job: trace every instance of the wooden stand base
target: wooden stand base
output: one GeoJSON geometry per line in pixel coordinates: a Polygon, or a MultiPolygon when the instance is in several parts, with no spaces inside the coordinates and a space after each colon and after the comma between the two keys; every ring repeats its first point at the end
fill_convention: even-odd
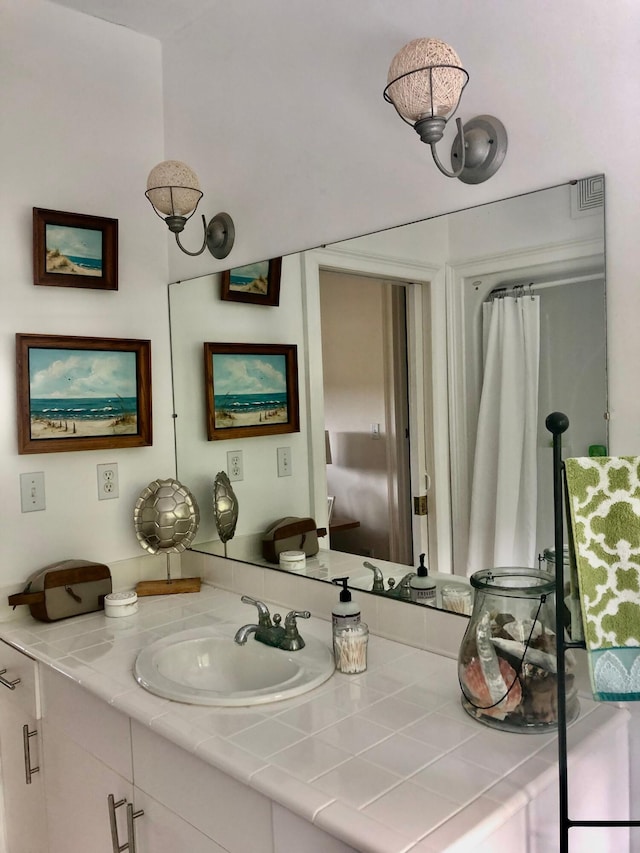
{"type": "Polygon", "coordinates": [[[182,578],[167,580],[156,580],[139,582],[136,587],[136,592],[138,596],[143,596],[184,593],[196,593],[200,591],[201,583],[201,578],[182,578]]]}

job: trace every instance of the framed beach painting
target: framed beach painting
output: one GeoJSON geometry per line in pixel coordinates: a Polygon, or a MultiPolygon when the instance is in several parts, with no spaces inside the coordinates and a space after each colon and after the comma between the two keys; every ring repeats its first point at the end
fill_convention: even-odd
{"type": "Polygon", "coordinates": [[[37,208],[33,208],[33,250],[34,284],[39,285],[114,290],[118,290],[118,220],[37,208]]]}
{"type": "Polygon", "coordinates": [[[282,257],[230,269],[221,273],[221,300],[276,306],[279,304],[279,299],[282,257]]]}
{"type": "Polygon", "coordinates": [[[16,358],[18,421],[18,446],[20,454],[148,446],[152,444],[150,341],[144,340],[16,334],[16,358]]]}
{"type": "Polygon", "coordinates": [[[295,432],[299,431],[299,416],[297,346],[292,345],[204,343],[207,431],[208,440],[218,440],[295,432]]]}

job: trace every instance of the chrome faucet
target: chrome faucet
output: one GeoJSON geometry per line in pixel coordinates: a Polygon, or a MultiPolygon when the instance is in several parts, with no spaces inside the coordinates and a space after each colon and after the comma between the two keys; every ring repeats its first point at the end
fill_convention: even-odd
{"type": "Polygon", "coordinates": [[[270,646],[289,651],[297,651],[304,647],[305,643],[298,631],[296,619],[301,618],[309,619],[312,614],[308,611],[300,611],[292,610],[286,615],[284,628],[281,624],[281,614],[274,614],[272,618],[268,608],[264,603],[243,594],[241,601],[255,606],[258,611],[258,624],[252,623],[242,626],[235,634],[234,641],[240,645],[246,644],[248,637],[253,633],[256,640],[270,646]]]}

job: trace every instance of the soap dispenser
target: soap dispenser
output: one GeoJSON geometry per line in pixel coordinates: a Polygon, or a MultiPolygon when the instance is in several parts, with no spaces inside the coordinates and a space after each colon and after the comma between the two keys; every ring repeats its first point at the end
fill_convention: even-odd
{"type": "Polygon", "coordinates": [[[347,584],[349,577],[332,579],[336,585],[342,584],[343,588],[340,593],[339,597],[339,601],[334,607],[332,611],[332,621],[334,628],[354,625],[360,622],[361,618],[360,606],[356,602],[352,600],[352,596],[347,584]]]}
{"type": "Polygon", "coordinates": [[[340,594],[339,601],[334,607],[332,613],[333,644],[335,664],[338,671],[344,673],[360,673],[365,671],[367,667],[368,626],[361,619],[360,608],[358,604],[352,600],[351,593],[347,586],[348,577],[332,580],[337,584],[342,584],[343,588],[340,594]]]}
{"type": "Polygon", "coordinates": [[[424,553],[420,555],[420,563],[417,569],[417,574],[410,579],[410,590],[411,600],[420,604],[432,606],[436,606],[436,583],[428,575],[428,570],[424,563],[425,555],[424,553]]]}

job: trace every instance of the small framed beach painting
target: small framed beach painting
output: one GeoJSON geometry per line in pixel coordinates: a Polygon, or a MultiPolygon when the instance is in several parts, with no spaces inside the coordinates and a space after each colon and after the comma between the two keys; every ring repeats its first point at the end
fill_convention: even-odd
{"type": "Polygon", "coordinates": [[[33,250],[34,284],[39,285],[114,290],[118,290],[118,220],[37,208],[33,208],[33,250]]]}
{"type": "Polygon", "coordinates": [[[279,306],[279,300],[282,257],[230,269],[221,273],[221,300],[258,304],[269,306],[279,306]]]}
{"type": "Polygon", "coordinates": [[[206,395],[207,434],[209,441],[299,432],[299,417],[297,347],[292,345],[204,343],[206,395]]]}
{"type": "Polygon", "coordinates": [[[148,446],[152,444],[150,341],[144,340],[16,334],[16,350],[18,421],[18,448],[20,454],[148,446]]]}

